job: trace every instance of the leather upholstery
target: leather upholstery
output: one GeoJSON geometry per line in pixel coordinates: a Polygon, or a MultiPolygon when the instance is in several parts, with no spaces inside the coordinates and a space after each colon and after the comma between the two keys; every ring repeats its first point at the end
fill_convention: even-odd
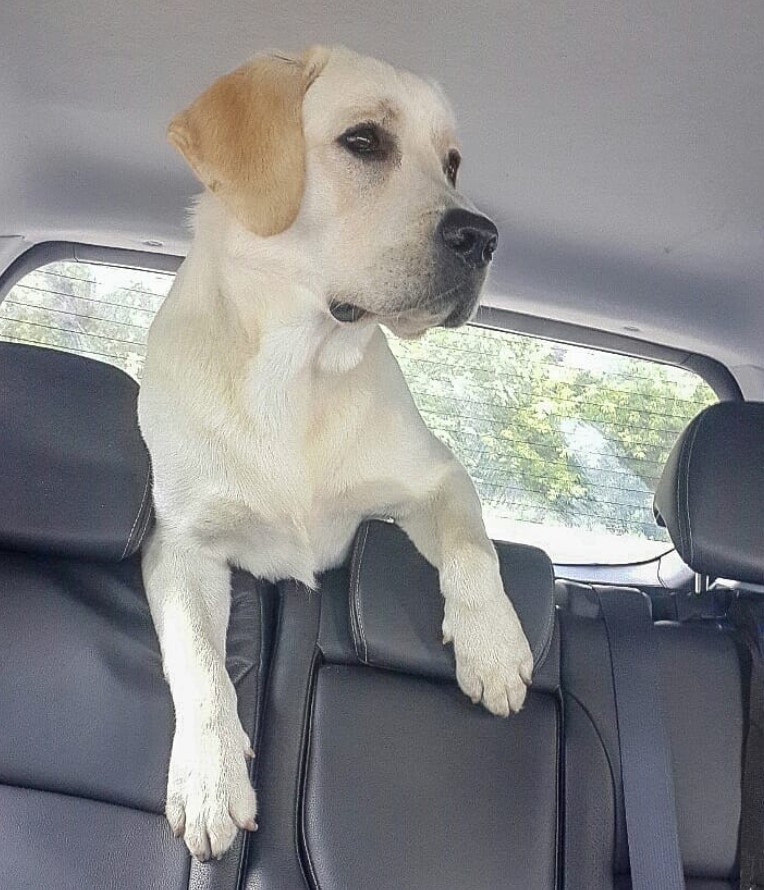
{"type": "Polygon", "coordinates": [[[140,566],[136,558],[117,565],[80,564],[75,561],[4,552],[0,562],[0,698],[4,720],[0,740],[0,782],[98,800],[157,813],[162,813],[165,779],[173,727],[172,701],[162,677],[161,659],[140,580],[140,566]]]}
{"type": "MultiPolygon", "coordinates": [[[[402,530],[392,523],[374,521],[363,524],[357,536],[352,558],[349,603],[354,644],[358,659],[365,664],[447,679],[454,678],[455,668],[452,647],[443,647],[441,631],[443,604],[437,571],[420,555],[402,530]]],[[[532,649],[535,664],[542,664],[551,646],[554,623],[554,577],[552,565],[547,555],[537,548],[514,544],[497,544],[497,550],[506,590],[511,596],[532,649]]]]}
{"type": "MultiPolygon", "coordinates": [[[[734,637],[715,623],[695,621],[682,624],[667,622],[655,626],[665,716],[672,752],[680,846],[689,890],[731,890],[735,884],[743,732],[745,679],[734,637]]],[[[589,587],[567,583],[562,597],[568,605],[559,612],[562,642],[562,684],[565,698],[566,886],[574,890],[625,890],[630,886],[615,704],[606,631],[589,587]]]]}
{"type": "Polygon", "coordinates": [[[722,402],[705,409],[686,428],[675,445],[668,460],[654,498],[654,509],[659,522],[665,525],[682,559],[697,573],[755,583],[764,583],[764,459],[764,402],[722,402]]]}
{"type": "MultiPolygon", "coordinates": [[[[17,819],[9,835],[7,818],[0,819],[0,885],[6,890],[28,887],[73,890],[92,887],[187,887],[190,873],[195,886],[236,890],[242,850],[233,850],[223,861],[191,866],[184,844],[172,838],[162,815],[168,761],[174,722],[170,695],[162,674],[160,653],[141,584],[138,557],[112,565],[0,552],[0,811],[17,819]],[[103,875],[122,875],[115,883],[102,882],[103,875]]],[[[271,600],[263,586],[242,572],[234,578],[227,665],[238,691],[240,717],[246,729],[254,735],[266,673],[271,600]]]]}
{"type": "Polygon", "coordinates": [[[0,785],[0,811],[4,815],[0,824],[0,885],[6,890],[129,890],[186,890],[189,886],[189,859],[183,847],[173,838],[164,817],[87,799],[0,785]]]}
{"type": "Polygon", "coordinates": [[[468,887],[477,890],[494,890],[498,887],[553,888],[555,884],[558,779],[557,770],[558,714],[555,696],[532,693],[522,713],[505,721],[473,708],[453,684],[433,684],[418,677],[398,676],[344,666],[326,665],[317,671],[305,782],[301,829],[305,854],[316,887],[328,888],[447,890],[468,887]]]}
{"type": "MultiPolygon", "coordinates": [[[[137,546],[147,515],[144,496],[149,464],[137,430],[134,383],[114,368],[59,352],[9,348],[0,346],[0,439],[4,456],[0,480],[0,886],[5,890],[87,890],[91,888],[237,890],[246,855],[241,834],[233,850],[217,863],[192,863],[183,842],[172,837],[162,812],[174,719],[170,694],[162,673],[160,652],[143,589],[139,555],[127,555],[137,546]]],[[[226,665],[237,688],[241,723],[254,738],[257,731],[270,650],[273,590],[240,571],[233,578],[226,665]]]]}
{"type": "Polygon", "coordinates": [[[686,873],[695,878],[729,879],[735,872],[740,811],[740,791],[741,761],[745,716],[743,694],[746,683],[734,637],[730,632],[710,623],[688,625],[666,624],[655,626],[659,647],[659,667],[663,678],[668,730],[672,749],[680,840],[686,873]]]}
{"type": "Polygon", "coordinates": [[[123,559],[137,551],[151,518],[150,462],[136,423],[137,383],[114,367],[68,353],[5,342],[0,344],[0,452],[2,459],[0,482],[0,548],[99,559],[123,559]]]}
{"type": "MultiPolygon", "coordinates": [[[[471,704],[455,684],[452,656],[442,643],[442,599],[432,570],[400,530],[383,522],[361,527],[352,572],[343,567],[322,577],[318,595],[291,582],[280,585],[280,614],[260,751],[260,830],[250,850],[246,890],[310,887],[368,890],[406,886],[421,890],[508,887],[555,888],[559,839],[560,756],[559,655],[557,635],[547,630],[535,682],[522,713],[504,721],[471,704]],[[368,653],[354,624],[360,614],[364,623],[368,653]]],[[[511,548],[518,578],[505,566],[521,617],[542,628],[553,611],[549,564],[534,548],[511,548]]]]}
{"type": "MultiPolygon", "coordinates": [[[[174,716],[134,552],[151,517],[144,495],[149,469],[135,422],[135,385],[117,371],[82,358],[0,345],[0,439],[8,459],[0,476],[0,886],[9,890],[106,888],[204,890],[297,890],[301,887],[363,890],[519,887],[543,890],[559,886],[562,854],[567,890],[626,890],[629,886],[618,742],[607,640],[591,591],[569,584],[559,623],[554,618],[550,561],[534,548],[499,546],[502,573],[535,652],[534,684],[522,713],[504,721],[471,704],[455,686],[452,650],[441,641],[442,601],[435,573],[398,528],[378,521],[362,527],[352,564],[324,575],[319,594],[287,581],[276,590],[235,572],[227,665],[237,687],[241,718],[259,753],[252,766],[260,800],[259,833],[238,841],[221,862],[193,864],[161,815],[174,716]],[[261,713],[268,671],[267,711],[261,713]]],[[[713,624],[656,626],[675,771],[681,845],[690,890],[730,890],[734,885],[745,684],[733,638],[713,624]]],[[[702,425],[680,462],[692,487],[712,471],[696,459],[706,436],[702,425]]],[[[692,552],[717,560],[710,527],[693,518],[692,552]]]]}
{"type": "MultiPolygon", "coordinates": [[[[326,577],[320,596],[291,581],[279,585],[279,608],[273,658],[256,760],[262,781],[258,784],[258,833],[251,844],[245,885],[248,890],[296,890],[309,886],[299,844],[299,814],[306,738],[310,724],[311,691],[316,665],[321,656],[317,639],[321,612],[326,598],[326,577]]],[[[332,575],[343,576],[347,581],[347,573],[340,571],[332,575]]]]}

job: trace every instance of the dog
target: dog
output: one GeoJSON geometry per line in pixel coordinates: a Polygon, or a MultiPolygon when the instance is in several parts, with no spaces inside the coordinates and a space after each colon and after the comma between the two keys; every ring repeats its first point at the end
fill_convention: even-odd
{"type": "Polygon", "coordinates": [[[153,467],[156,523],[143,552],[143,577],[175,709],[176,725],[169,767],[165,815],[198,859],[222,856],[239,829],[256,830],[256,799],[245,760],[254,753],[237,716],[236,693],[224,666],[232,565],[269,580],[292,578],[313,589],[317,574],[344,561],[360,522],[373,516],[394,519],[438,571],[444,600],[443,641],[453,643],[459,687],[498,716],[521,709],[533,669],[531,650],[500,578],[497,555],[484,527],[479,500],[467,472],[423,423],[380,326],[402,337],[417,337],[433,326],[458,327],[473,316],[497,241],[496,226],[456,191],[459,156],[452,112],[438,86],[342,47],[316,46],[298,56],[262,55],[218,80],[169,124],[168,136],[206,188],[195,209],[193,244],[150,331],[138,412],[153,467]]]}

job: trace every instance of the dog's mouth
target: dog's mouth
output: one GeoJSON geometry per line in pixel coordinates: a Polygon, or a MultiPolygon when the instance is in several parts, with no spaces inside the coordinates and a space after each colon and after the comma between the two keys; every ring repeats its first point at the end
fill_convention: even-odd
{"type": "Polygon", "coordinates": [[[430,328],[436,324],[437,320],[429,316],[422,318],[419,313],[403,312],[388,316],[375,314],[355,304],[342,301],[333,301],[329,307],[330,313],[335,320],[345,325],[356,323],[362,321],[374,320],[385,325],[398,336],[404,339],[419,338],[430,328]]]}
{"type": "Polygon", "coordinates": [[[473,300],[459,304],[440,322],[440,326],[447,329],[461,327],[473,318],[476,313],[480,301],[478,295],[473,300]]]}
{"type": "Polygon", "coordinates": [[[368,311],[352,303],[340,301],[332,301],[329,307],[330,314],[338,321],[342,323],[356,323],[369,315],[368,311]]]}
{"type": "Polygon", "coordinates": [[[457,307],[443,318],[438,315],[415,310],[397,313],[389,316],[377,315],[355,304],[346,301],[334,300],[329,305],[329,312],[335,320],[343,324],[351,324],[366,320],[375,319],[389,327],[396,334],[404,338],[418,338],[427,330],[435,326],[442,326],[447,328],[458,327],[467,322],[473,315],[478,301],[457,307]]]}

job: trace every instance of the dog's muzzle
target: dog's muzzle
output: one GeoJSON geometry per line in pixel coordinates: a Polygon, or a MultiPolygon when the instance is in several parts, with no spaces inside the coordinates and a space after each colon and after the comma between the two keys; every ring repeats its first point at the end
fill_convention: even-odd
{"type": "MultiPolygon", "coordinates": [[[[463,208],[450,208],[440,219],[434,232],[436,277],[428,286],[437,295],[426,306],[420,303],[401,307],[389,316],[400,319],[406,317],[412,325],[421,316],[422,330],[435,325],[452,328],[465,324],[475,312],[486,273],[498,243],[498,231],[493,222],[486,217],[463,208]]],[[[382,322],[385,318],[347,300],[334,299],[329,303],[329,312],[335,320],[344,324],[352,324],[374,315],[382,322]]]]}

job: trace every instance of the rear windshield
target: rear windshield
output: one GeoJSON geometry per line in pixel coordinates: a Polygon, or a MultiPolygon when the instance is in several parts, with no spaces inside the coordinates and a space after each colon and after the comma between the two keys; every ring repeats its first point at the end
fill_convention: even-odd
{"type": "MultiPolygon", "coordinates": [[[[472,325],[456,331],[434,330],[416,342],[388,337],[426,424],[455,452],[471,474],[482,500],[486,522],[493,538],[534,543],[544,548],[557,563],[620,564],[650,559],[672,548],[666,532],[653,522],[652,494],[670,449],[686,423],[717,397],[703,379],[690,371],[648,360],[472,325]]],[[[140,380],[149,325],[172,284],[174,275],[85,263],[57,261],[28,274],[0,304],[0,338],[66,350],[110,362],[140,380]]]]}
{"type": "Polygon", "coordinates": [[[479,490],[489,531],[494,538],[535,543],[559,563],[618,564],[650,559],[672,548],[666,531],[655,524],[652,509],[653,492],[672,446],[687,422],[718,397],[702,378],[690,371],[652,361],[520,334],[472,326],[458,331],[434,330],[419,342],[389,339],[426,423],[463,461],[479,490]]]}

